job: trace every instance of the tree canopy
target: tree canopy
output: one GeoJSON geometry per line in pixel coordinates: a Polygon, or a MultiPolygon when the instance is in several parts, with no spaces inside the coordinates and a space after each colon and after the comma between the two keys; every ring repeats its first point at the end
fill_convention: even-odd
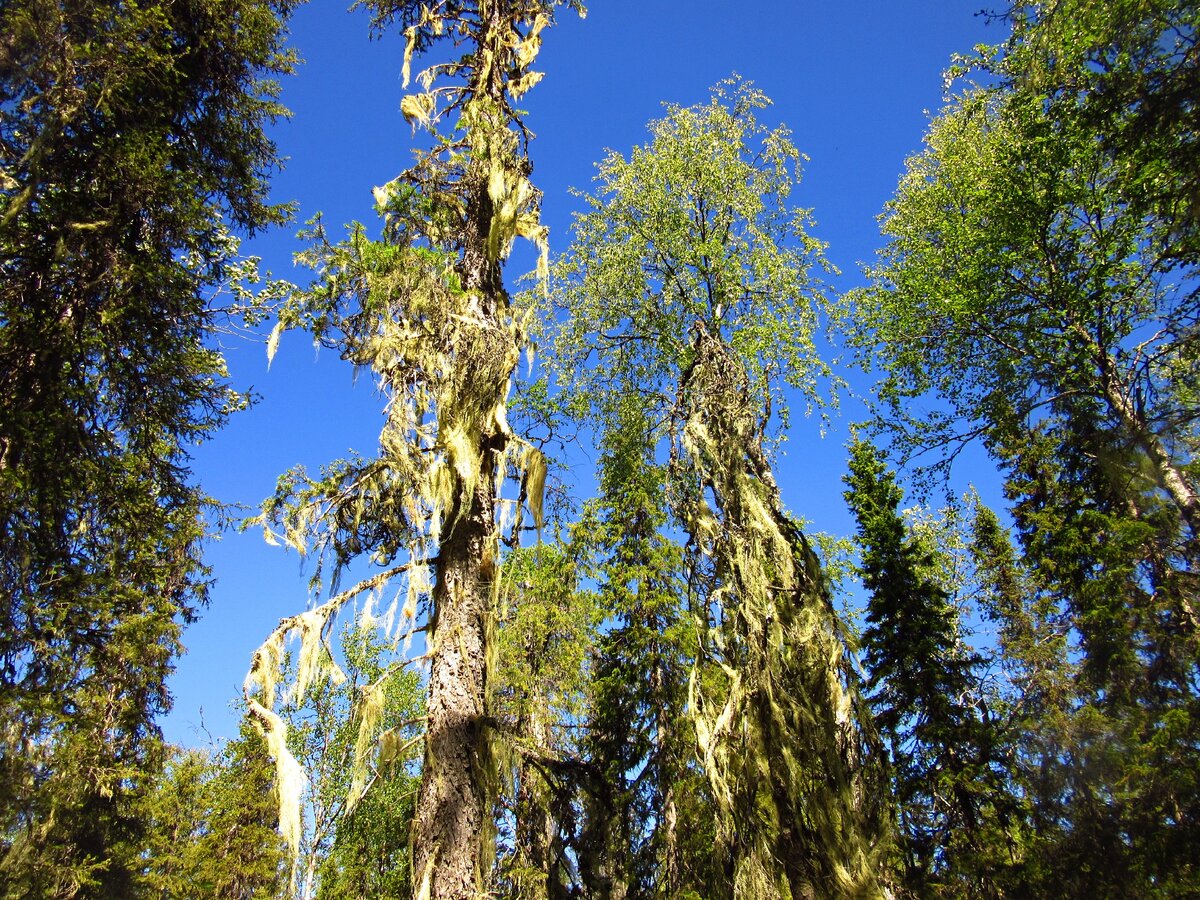
{"type": "Polygon", "coordinates": [[[286,220],[287,209],[267,202],[267,177],[280,163],[265,128],[282,113],[272,79],[293,67],[282,26],[292,6],[289,0],[107,4],[33,0],[5,4],[0,13],[0,514],[0,706],[5,723],[0,741],[0,891],[7,896],[123,896],[132,890],[140,825],[133,804],[162,760],[156,718],[171,705],[164,683],[181,648],[180,631],[205,603],[207,575],[198,548],[207,531],[208,501],[187,470],[187,452],[246,402],[226,384],[224,361],[210,340],[217,317],[211,292],[244,273],[226,223],[250,231],[286,220]]]}
{"type": "MultiPolygon", "coordinates": [[[[569,131],[567,116],[546,116],[541,51],[578,0],[359,0],[374,37],[392,36],[414,154],[371,192],[378,224],[307,222],[296,259],[308,283],[263,282],[238,240],[288,222],[293,208],[273,201],[281,86],[298,59],[286,40],[292,0],[15,0],[0,7],[0,791],[0,896],[15,898],[267,897],[271,899],[792,900],[827,897],[1191,896],[1200,867],[1200,675],[1197,325],[1196,7],[1174,0],[1016,2],[997,16],[1005,34],[952,59],[943,103],[884,210],[877,258],[846,291],[799,187],[813,170],[760,87],[734,74],[698,102],[665,104],[640,143],[604,151],[559,257],[551,258],[532,126],[569,131]],[[228,376],[225,353],[249,334],[276,360],[298,331],[378,390],[379,440],[312,469],[294,459],[244,525],[308,564],[309,588],[246,661],[237,736],[195,750],[162,740],[170,675],[210,594],[204,544],[235,516],[198,484],[190,453],[254,400],[228,376]],[[847,397],[867,418],[851,427],[843,480],[824,479],[811,443],[847,397]],[[821,534],[806,518],[817,492],[841,489],[854,536],[821,534]],[[519,291],[510,258],[534,269],[519,291]]],[[[338,140],[357,98],[343,95],[321,123],[338,140]]],[[[321,425],[340,440],[350,423],[333,415],[321,425]]]]}

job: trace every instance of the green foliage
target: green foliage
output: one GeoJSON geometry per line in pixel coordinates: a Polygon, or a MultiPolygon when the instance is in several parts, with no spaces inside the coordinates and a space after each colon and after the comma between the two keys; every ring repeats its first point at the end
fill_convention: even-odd
{"type": "Polygon", "coordinates": [[[412,894],[412,885],[409,846],[409,833],[415,810],[417,779],[394,767],[377,781],[355,807],[353,813],[342,818],[337,825],[333,840],[318,872],[317,900],[408,900],[412,894]]]}
{"type": "Polygon", "coordinates": [[[575,218],[573,251],[557,265],[554,301],[567,315],[554,339],[561,372],[570,372],[577,401],[635,392],[651,411],[651,420],[660,427],[674,402],[679,371],[686,370],[691,353],[689,328],[701,321],[711,333],[724,335],[747,367],[754,393],[770,398],[769,408],[784,416],[783,386],[798,388],[811,407],[831,401],[819,387],[830,372],[814,351],[813,336],[824,296],[811,270],[826,267],[820,242],[808,235],[809,211],[789,206],[789,196],[799,179],[800,156],[786,128],[767,129],[755,116],[771,102],[750,84],[736,78],[715,87],[710,103],[688,109],[669,105],[665,117],[650,124],[651,143],[634,149],[628,159],[614,152],[599,165],[597,191],[584,198],[589,209],[575,218]]]}
{"type": "Polygon", "coordinates": [[[188,898],[222,898],[241,900],[276,896],[285,888],[286,851],[276,829],[277,812],[273,797],[274,766],[248,721],[243,721],[240,735],[218,751],[171,749],[164,769],[140,803],[138,813],[146,832],[142,855],[145,862],[138,877],[138,896],[177,900],[188,898]]]}
{"type": "Polygon", "coordinates": [[[600,495],[586,507],[576,535],[596,560],[600,605],[608,621],[596,644],[583,749],[594,777],[582,785],[585,819],[578,845],[581,879],[592,896],[677,896],[710,883],[712,835],[706,785],[695,761],[695,738],[686,711],[688,675],[696,653],[695,631],[686,610],[683,547],[662,532],[669,523],[665,467],[653,461],[655,430],[639,398],[629,395],[615,399],[611,420],[605,423],[599,467],[600,495]]]}
{"type": "Polygon", "coordinates": [[[253,326],[284,287],[256,296],[257,273],[223,223],[252,232],[288,216],[267,202],[266,177],[279,161],[263,127],[283,113],[272,78],[293,66],[281,29],[294,0],[149,0],[143,3],[14,0],[0,7],[0,841],[0,897],[455,898],[491,893],[526,900],[728,897],[749,900],[876,896],[1190,896],[1200,875],[1200,627],[1196,615],[1200,538],[1200,289],[1197,7],[1177,0],[1016,2],[1011,40],[961,61],[954,75],[977,75],[934,121],[884,217],[886,244],[867,286],[840,307],[861,361],[882,371],[876,427],[906,459],[930,452],[945,466],[978,437],[1002,471],[1014,536],[976,501],[970,548],[947,557],[924,525],[900,514],[901,490],[869,444],[853,445],[847,497],[857,519],[866,607],[865,695],[814,544],[783,506],[771,455],[796,395],[812,410],[834,404],[837,379],[814,350],[827,265],[807,212],[789,205],[802,159],[787,130],[759,123],[768,98],[736,77],[695,108],[668,106],[644,146],[604,159],[567,256],[550,273],[520,100],[543,76],[531,68],[557,9],[579,0],[361,0],[376,30],[401,29],[406,89],[416,55],[432,57],[400,111],[433,136],[411,167],[374,192],[381,234],[356,224],[339,240],[313,219],[300,262],[316,273],[309,288],[287,287],[267,353],[293,328],[375,377],[387,404],[377,453],[285,473],[257,519],[269,540],[316,557],[312,585],[330,597],[279,624],[252,661],[243,735],[213,754],[163,747],[153,720],[170,705],[163,683],[207,588],[199,552],[211,503],[190,480],[186,453],[248,402],[227,387],[224,361],[210,343],[222,290],[253,326]],[[566,539],[541,540],[570,501],[548,496],[545,445],[573,427],[598,436],[600,489],[566,539]],[[547,434],[543,444],[520,437],[509,422],[511,381],[532,332],[550,337],[552,377],[523,385],[519,413],[547,434]],[[512,304],[501,269],[518,237],[534,243],[545,297],[512,304]],[[970,589],[997,636],[989,686],[980,685],[985,662],[963,645],[957,605],[970,589]],[[406,653],[418,634],[430,669],[426,705],[406,653]],[[365,596],[359,619],[332,648],[341,610],[365,596]],[[341,593],[338,578],[365,562],[374,569],[341,593]]]}
{"type": "MultiPolygon", "coordinates": [[[[782,506],[764,444],[774,417],[786,418],[781,402],[785,385],[800,389],[812,404],[825,369],[813,351],[812,334],[822,295],[809,270],[821,262],[820,245],[805,233],[807,214],[786,206],[799,157],[783,128],[768,132],[754,117],[768,100],[748,84],[735,80],[718,87],[710,104],[687,109],[669,107],[665,118],[651,126],[653,142],[625,159],[614,153],[600,166],[600,188],[576,223],[576,239],[567,258],[556,267],[555,300],[565,311],[555,342],[557,370],[579,390],[578,410],[600,426],[615,482],[603,501],[628,536],[617,543],[616,599],[651,560],[660,566],[671,546],[653,537],[665,521],[645,509],[646,490],[662,490],[677,525],[690,536],[685,585],[697,645],[658,650],[673,666],[690,657],[692,669],[686,706],[713,809],[716,881],[702,888],[720,895],[765,898],[812,894],[847,895],[876,892],[882,804],[872,782],[878,763],[817,558],[782,506]],[[665,442],[672,455],[665,482],[654,460],[665,442]]],[[[669,569],[637,584],[637,604],[619,613],[644,619],[633,629],[665,627],[680,613],[669,569]],[[667,609],[653,610],[664,588],[667,609]]],[[[632,846],[627,812],[596,838],[600,856],[632,846]]],[[[676,699],[655,731],[666,748],[688,733],[669,718],[685,704],[676,699]]],[[[625,777],[618,776],[606,813],[633,810],[625,777]]],[[[617,769],[647,751],[622,756],[620,746],[603,761],[617,769]]],[[[611,698],[640,702],[639,691],[617,689],[611,698]]],[[[686,766],[676,750],[663,755],[677,773],[686,766]]],[[[611,715],[619,706],[604,702],[598,712],[611,715]]],[[[662,689],[677,692],[679,682],[666,679],[662,689]]]]}
{"type": "Polygon", "coordinates": [[[414,768],[414,750],[419,743],[422,707],[420,680],[397,659],[389,642],[372,629],[348,623],[341,633],[343,679],[319,676],[301,695],[290,698],[281,715],[288,728],[288,747],[306,772],[307,784],[302,799],[302,831],[299,859],[294,868],[294,896],[360,896],[364,898],[392,898],[412,893],[408,836],[419,777],[414,768]]]}
{"type": "Polygon", "coordinates": [[[1193,518],[1194,489],[1181,482],[1179,453],[1192,443],[1192,415],[1174,380],[1195,354],[1193,330],[1187,325],[1196,314],[1197,295],[1171,255],[1166,226],[1129,212],[1118,172],[1097,153],[1091,132],[1075,123],[1050,122],[1036,100],[977,91],[964,97],[933,124],[925,153],[912,159],[883,226],[889,242],[874,273],[876,287],[852,293],[854,342],[886,367],[880,398],[908,453],[981,433],[991,445],[1022,440],[1003,428],[1067,413],[1064,405],[1087,411],[1143,449],[1148,465],[1137,474],[1171,495],[1187,519],[1193,518]],[[923,421],[911,412],[910,399],[935,392],[950,408],[923,421]],[[1177,436],[1178,450],[1158,436],[1166,430],[1177,436]]]}
{"type": "Polygon", "coordinates": [[[1029,813],[1035,840],[1021,875],[1035,892],[1053,884],[1068,884],[1081,893],[1112,893],[1128,883],[1156,886],[1154,896],[1172,896],[1193,877],[1198,862],[1190,849],[1195,836],[1196,782],[1185,774],[1194,768],[1196,724],[1195,653],[1187,648],[1193,636],[1176,630],[1179,577],[1165,566],[1151,524],[1131,514],[1129,486],[1099,478],[1086,457],[1051,454],[1047,440],[1030,448],[1010,481],[1016,530],[1024,555],[1015,566],[995,525],[984,518],[976,527],[1001,562],[989,564],[994,599],[987,602],[998,622],[1014,684],[1014,774],[1034,807],[1029,813]],[[1110,861],[1120,860],[1118,880],[1110,861]]]}
{"type": "Polygon", "coordinates": [[[1200,153],[1197,138],[1200,116],[1193,101],[1200,88],[1200,49],[1197,44],[1200,15],[1194,4],[1177,0],[1118,0],[1104,4],[1086,0],[1059,0],[1051,4],[1014,3],[1008,14],[1013,26],[1013,37],[983,59],[972,62],[1022,92],[1046,97],[1056,118],[1075,119],[1091,131],[1119,170],[1123,193],[1133,209],[1169,224],[1173,256],[1195,266],[1200,248],[1200,153]]]}
{"type": "Polygon", "coordinates": [[[962,644],[959,616],[947,584],[955,581],[929,541],[914,533],[900,512],[902,492],[870,443],[853,442],[845,497],[857,521],[861,577],[869,597],[861,643],[874,717],[889,746],[905,864],[905,887],[914,897],[938,894],[995,895],[995,873],[987,871],[998,855],[990,845],[1005,842],[1003,830],[994,827],[998,807],[1002,817],[1011,803],[1000,778],[995,726],[981,710],[987,709],[979,675],[984,660],[962,644]]]}
{"type": "Polygon", "coordinates": [[[1014,553],[995,522],[980,518],[976,535],[997,557],[980,556],[986,608],[998,624],[1010,677],[1011,774],[1025,804],[1026,837],[1010,890],[1028,893],[1121,894],[1172,895],[1194,877],[1195,807],[1193,779],[1155,776],[1158,761],[1195,770],[1194,728],[1199,657],[1195,611],[1200,519],[1196,475],[1197,278],[1193,104],[1181,98],[1196,78],[1196,9],[1186,2],[1062,2],[1016,6],[1013,39],[965,65],[986,74],[988,87],[969,87],[933,122],[924,152],[913,158],[883,221],[887,242],[870,288],[853,294],[853,342],[884,369],[879,420],[906,457],[935,449],[951,461],[964,441],[979,437],[1002,469],[1020,553],[1014,553]],[[936,413],[916,412],[921,397],[937,398],[936,413]]]}
{"type": "Polygon", "coordinates": [[[596,623],[594,597],[580,586],[581,573],[574,544],[540,543],[529,547],[517,548],[506,558],[501,589],[501,632],[498,638],[499,658],[496,675],[496,714],[515,724],[536,709],[541,713],[559,710],[564,723],[580,714],[581,694],[587,682],[586,669],[596,623]]]}
{"type": "Polygon", "coordinates": [[[492,889],[512,898],[566,898],[573,866],[566,854],[574,826],[573,800],[579,767],[579,737],[577,724],[582,714],[598,620],[595,593],[583,589],[581,583],[589,571],[579,558],[579,547],[572,541],[517,548],[506,558],[500,594],[501,609],[493,712],[505,737],[501,754],[502,780],[499,853],[492,889]]]}
{"type": "Polygon", "coordinates": [[[0,7],[0,409],[0,713],[4,721],[0,747],[0,895],[14,897],[129,896],[137,863],[136,799],[163,759],[153,718],[170,706],[164,683],[179,648],[180,629],[204,603],[206,574],[199,557],[207,500],[188,477],[187,448],[207,437],[246,400],[226,388],[224,361],[206,342],[215,321],[206,297],[241,272],[223,219],[250,231],[286,219],[287,209],[268,205],[266,176],[279,162],[263,128],[282,113],[270,77],[291,70],[282,27],[292,0],[200,0],[115,4],[20,0],[0,7]]]}
{"type": "Polygon", "coordinates": [[[412,760],[421,735],[422,705],[420,680],[395,655],[392,644],[371,627],[351,623],[344,626],[341,636],[340,677],[324,672],[286,698],[279,714],[287,727],[288,748],[306,775],[301,802],[301,833],[289,896],[300,898],[395,897],[411,893],[411,873],[407,842],[418,778],[412,760]]]}

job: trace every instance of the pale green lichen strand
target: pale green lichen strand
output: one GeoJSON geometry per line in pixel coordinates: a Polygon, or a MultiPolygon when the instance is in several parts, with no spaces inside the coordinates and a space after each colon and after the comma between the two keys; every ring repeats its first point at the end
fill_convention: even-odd
{"type": "Polygon", "coordinates": [[[869,777],[858,743],[871,738],[866,720],[855,722],[848,654],[815,557],[798,529],[785,515],[762,450],[761,415],[752,399],[744,367],[722,341],[697,327],[694,362],[682,386],[679,474],[690,487],[679,492],[675,506],[698,548],[712,563],[717,586],[709,599],[721,608],[721,622],[713,629],[702,623],[704,653],[691,677],[689,697],[700,754],[717,809],[719,843],[733,871],[732,893],[739,900],[792,900],[801,896],[870,897],[882,893],[877,873],[886,830],[864,788],[869,777]]]}

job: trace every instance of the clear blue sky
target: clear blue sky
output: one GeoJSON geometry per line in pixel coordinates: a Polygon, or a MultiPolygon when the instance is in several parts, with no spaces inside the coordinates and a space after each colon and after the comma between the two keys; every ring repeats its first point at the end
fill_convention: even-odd
{"type": "MultiPolygon", "coordinates": [[[[880,243],[876,218],[895,187],[906,157],[919,150],[928,119],[943,104],[943,73],[953,54],[1003,39],[1002,27],[979,14],[983,0],[863,0],[839,3],[798,0],[752,4],[715,0],[595,0],[585,20],[563,11],[558,25],[546,32],[537,67],[547,76],[525,99],[533,141],[534,181],[545,193],[542,220],[551,227],[552,252],[565,250],[571,213],[578,207],[568,188],[589,189],[595,165],[607,148],[625,152],[646,139],[645,123],[660,115],[663,101],[688,105],[706,100],[711,86],[735,72],[753,81],[776,102],[763,120],[788,124],[801,151],[811,157],[795,202],[814,211],[817,236],[829,243],[828,256],[844,274],[832,283],[840,291],[861,283],[860,263],[870,260],[880,243]]],[[[347,14],[339,2],[311,0],[294,17],[291,38],[306,62],[284,85],[283,99],[295,116],[273,130],[288,167],[274,182],[275,198],[299,202],[299,223],[321,210],[330,227],[358,219],[375,229],[370,188],[389,181],[411,161],[412,132],[399,114],[402,42],[398,36],[370,42],[364,13],[347,14]]],[[[224,502],[254,505],[271,493],[278,474],[301,462],[312,469],[354,450],[374,452],[383,405],[367,376],[354,383],[351,370],[329,353],[317,354],[302,333],[291,333],[268,370],[263,343],[224,340],[235,385],[254,388],[261,401],[195,454],[194,473],[205,489],[224,502]]],[[[281,618],[306,607],[308,572],[294,554],[266,545],[258,531],[227,535],[207,550],[214,581],[210,607],[184,637],[188,651],[171,682],[176,708],[163,724],[169,741],[202,744],[201,718],[214,738],[227,737],[237,729],[228,704],[238,695],[251,653],[281,618]]],[[[788,506],[823,531],[847,535],[853,528],[841,498],[847,427],[862,411],[848,402],[832,433],[821,440],[817,422],[796,415],[780,466],[781,486],[788,506]]],[[[280,277],[305,278],[290,262],[299,245],[289,227],[246,246],[280,277]]]]}

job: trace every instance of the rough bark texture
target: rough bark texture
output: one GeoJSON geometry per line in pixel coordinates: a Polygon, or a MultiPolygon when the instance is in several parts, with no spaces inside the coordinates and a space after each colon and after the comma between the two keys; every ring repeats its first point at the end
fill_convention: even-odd
{"type": "Polygon", "coordinates": [[[414,842],[414,863],[419,897],[465,900],[476,897],[482,867],[480,838],[489,812],[488,787],[492,765],[490,743],[484,722],[492,597],[490,573],[482,571],[482,561],[490,557],[493,530],[492,507],[494,478],[484,476],[474,494],[473,509],[441,547],[435,600],[437,608],[429,683],[428,724],[425,759],[414,824],[420,839],[414,842]]]}
{"type": "MultiPolygon", "coordinates": [[[[439,548],[434,594],[434,618],[430,632],[430,669],[426,749],[414,823],[414,868],[418,900],[466,900],[479,896],[486,867],[482,837],[490,814],[490,785],[494,781],[492,751],[485,721],[494,601],[497,537],[495,515],[497,457],[508,441],[494,414],[480,417],[492,425],[466,437],[474,441],[480,467],[475,485],[460,509],[449,512],[450,529],[439,548]]],[[[462,337],[479,342],[466,357],[491,362],[493,368],[462,374],[474,381],[470,409],[458,412],[469,421],[472,413],[502,409],[517,351],[501,315],[507,304],[498,261],[487,258],[486,239],[493,211],[485,180],[477,173],[469,180],[468,227],[460,272],[477,320],[462,337]]]]}
{"type": "MultiPolygon", "coordinates": [[[[657,826],[661,837],[661,887],[666,896],[673,896],[678,892],[681,882],[681,872],[678,833],[678,817],[673,784],[668,780],[663,781],[661,803],[661,820],[657,826]]],[[[660,706],[655,715],[654,753],[661,760],[665,754],[665,737],[672,730],[672,724],[668,719],[665,708],[660,706]]],[[[651,679],[653,696],[664,699],[667,690],[663,664],[658,660],[652,671],[651,679]]]]}
{"type": "Polygon", "coordinates": [[[586,895],[601,900],[624,900],[629,893],[628,852],[628,834],[620,813],[625,804],[618,806],[618,799],[615,795],[615,786],[606,780],[600,780],[586,798],[587,812],[585,819],[585,829],[579,853],[579,866],[581,879],[586,888],[586,895]]]}
{"type": "MultiPolygon", "coordinates": [[[[434,594],[434,617],[430,631],[430,669],[426,749],[414,821],[414,883],[418,900],[469,900],[481,895],[488,862],[483,837],[491,816],[490,797],[494,780],[491,740],[485,722],[497,562],[496,473],[509,438],[502,412],[519,350],[505,320],[509,300],[503,285],[500,261],[488,253],[488,238],[495,212],[486,175],[497,146],[475,148],[463,184],[467,208],[459,272],[473,320],[459,337],[474,344],[461,355],[473,363],[474,371],[455,373],[464,386],[457,396],[458,410],[439,410],[439,428],[451,422],[478,423],[476,432],[467,434],[479,466],[473,490],[448,517],[450,527],[439,548],[434,594]]],[[[494,67],[478,65],[467,91],[470,104],[482,99],[496,110],[502,106],[504,87],[494,67]]],[[[505,29],[504,3],[497,3],[481,21],[478,57],[505,29]]]]}

